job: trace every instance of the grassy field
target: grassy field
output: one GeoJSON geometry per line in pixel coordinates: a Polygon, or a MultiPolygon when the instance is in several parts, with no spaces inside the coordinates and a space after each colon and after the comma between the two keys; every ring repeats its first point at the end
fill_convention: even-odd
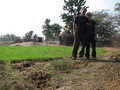
{"type": "MultiPolygon", "coordinates": [[[[71,56],[72,48],[73,47],[58,46],[0,46],[0,60],[8,61],[21,60],[46,60],[51,58],[55,58],[66,57],[71,56]]],[[[97,55],[104,55],[106,53],[105,50],[101,49],[97,49],[97,55]]]]}

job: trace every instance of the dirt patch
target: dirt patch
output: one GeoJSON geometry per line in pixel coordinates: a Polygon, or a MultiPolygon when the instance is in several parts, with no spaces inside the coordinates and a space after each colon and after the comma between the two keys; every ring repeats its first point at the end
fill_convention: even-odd
{"type": "Polygon", "coordinates": [[[70,61],[68,64],[69,67],[73,69],[77,69],[86,67],[88,64],[87,60],[86,62],[82,61],[76,61],[71,63],[70,61]]]}
{"type": "Polygon", "coordinates": [[[13,43],[7,45],[12,46],[59,46],[59,42],[57,41],[50,41],[48,42],[41,43],[37,42],[36,43],[32,42],[28,42],[18,43],[11,44],[13,43]]]}
{"type": "Polygon", "coordinates": [[[99,49],[103,49],[107,51],[108,52],[114,52],[120,49],[116,48],[112,48],[108,47],[104,47],[99,49]]]}
{"type": "Polygon", "coordinates": [[[116,55],[112,55],[109,59],[118,60],[120,60],[120,54],[116,55]]]}
{"type": "Polygon", "coordinates": [[[46,87],[47,82],[50,81],[51,77],[51,75],[50,74],[46,74],[46,73],[40,70],[41,71],[38,71],[33,73],[33,71],[29,76],[28,74],[28,79],[31,79],[31,81],[37,88],[41,88],[41,89],[45,87],[46,87]]]}
{"type": "Polygon", "coordinates": [[[0,60],[0,71],[3,71],[5,63],[5,62],[0,60]]]}
{"type": "Polygon", "coordinates": [[[116,54],[116,55],[107,56],[100,59],[107,60],[112,60],[118,62],[120,62],[120,54],[116,54]]]}
{"type": "Polygon", "coordinates": [[[28,90],[26,89],[31,90],[35,90],[31,87],[29,87],[25,85],[21,82],[19,80],[19,82],[14,80],[4,79],[6,80],[1,83],[0,84],[0,90],[28,90]]]}
{"type": "Polygon", "coordinates": [[[106,83],[106,86],[108,86],[108,90],[119,90],[120,88],[120,63],[115,63],[111,64],[104,68],[108,69],[107,70],[105,73],[104,79],[106,83]]]}
{"type": "Polygon", "coordinates": [[[25,62],[23,63],[19,63],[15,65],[11,68],[16,69],[20,71],[26,70],[24,69],[32,66],[35,65],[33,62],[25,62]]]}

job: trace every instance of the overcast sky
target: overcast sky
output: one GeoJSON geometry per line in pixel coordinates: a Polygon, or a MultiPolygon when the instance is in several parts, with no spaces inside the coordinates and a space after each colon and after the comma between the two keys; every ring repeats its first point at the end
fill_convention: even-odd
{"type": "MultiPolygon", "coordinates": [[[[24,36],[25,33],[31,30],[32,30],[37,34],[40,36],[44,36],[42,34],[42,25],[43,25],[46,18],[47,18],[51,19],[51,23],[59,23],[60,25],[64,25],[61,20],[60,16],[63,12],[62,8],[64,4],[64,0],[0,0],[0,35],[4,35],[10,33],[20,36],[24,36]]],[[[86,6],[87,6],[91,7],[87,10],[90,11],[99,11],[103,9],[108,9],[112,11],[113,11],[115,3],[119,2],[119,0],[87,0],[86,6]]]]}

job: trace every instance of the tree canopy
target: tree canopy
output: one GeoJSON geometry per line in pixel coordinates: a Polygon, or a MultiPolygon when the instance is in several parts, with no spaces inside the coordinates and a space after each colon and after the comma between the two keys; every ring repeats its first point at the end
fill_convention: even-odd
{"type": "Polygon", "coordinates": [[[63,21],[65,24],[65,29],[71,31],[72,31],[73,27],[73,23],[75,16],[79,15],[80,13],[81,7],[85,5],[86,1],[87,0],[64,0],[65,5],[63,7],[64,12],[65,11],[62,15],[61,13],[61,17],[63,21]]]}
{"type": "Polygon", "coordinates": [[[120,3],[116,3],[115,6],[115,11],[119,11],[120,13],[120,3]]]}
{"type": "Polygon", "coordinates": [[[45,25],[43,25],[43,34],[44,34],[47,41],[50,40],[58,40],[59,36],[60,33],[62,28],[59,24],[55,23],[54,24],[50,24],[50,19],[46,19],[45,21],[45,25]]]}
{"type": "Polygon", "coordinates": [[[101,10],[103,11],[99,11],[93,12],[93,16],[94,15],[93,19],[97,22],[99,31],[99,36],[100,38],[99,43],[100,47],[102,44],[102,46],[106,45],[110,46],[112,42],[113,36],[113,35],[117,33],[116,27],[117,27],[115,23],[115,21],[114,16],[110,15],[106,10],[101,10]]]}

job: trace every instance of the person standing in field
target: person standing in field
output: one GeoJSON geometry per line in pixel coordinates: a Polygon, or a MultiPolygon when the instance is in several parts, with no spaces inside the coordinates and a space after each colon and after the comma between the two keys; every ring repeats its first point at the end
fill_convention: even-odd
{"type": "Polygon", "coordinates": [[[88,20],[86,16],[85,15],[87,11],[87,9],[86,8],[82,8],[81,11],[81,13],[79,17],[78,15],[75,19],[73,29],[74,37],[74,41],[72,55],[72,57],[75,61],[77,57],[77,54],[79,48],[81,42],[82,45],[85,45],[85,40],[86,28],[87,30],[86,24],[88,20]]]}
{"type": "Polygon", "coordinates": [[[93,20],[92,19],[92,13],[90,12],[88,12],[87,15],[88,20],[86,24],[87,25],[86,38],[86,58],[89,59],[90,57],[90,43],[92,47],[92,58],[95,59],[96,59],[96,47],[97,33],[97,25],[95,21],[93,20]]]}

